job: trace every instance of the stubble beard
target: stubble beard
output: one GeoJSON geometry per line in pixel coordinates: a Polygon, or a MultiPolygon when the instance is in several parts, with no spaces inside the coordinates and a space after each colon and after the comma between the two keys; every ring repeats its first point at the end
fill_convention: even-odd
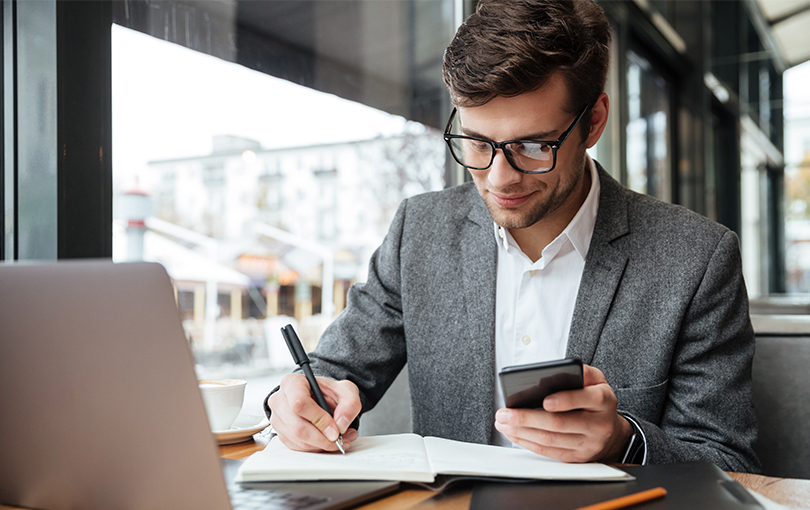
{"type": "MultiPolygon", "coordinates": [[[[482,197],[491,217],[497,225],[510,229],[520,229],[529,227],[541,221],[560,207],[575,191],[584,177],[584,172],[588,171],[585,167],[585,154],[584,149],[579,159],[579,171],[574,173],[570,179],[562,179],[557,187],[551,190],[551,194],[546,200],[542,200],[529,204],[530,208],[524,211],[519,208],[509,209],[498,206],[491,198],[485,197],[485,191],[479,181],[475,182],[477,188],[482,197]]],[[[523,189],[515,186],[496,191],[506,194],[526,193],[536,191],[542,191],[545,186],[532,189],[523,189]]]]}

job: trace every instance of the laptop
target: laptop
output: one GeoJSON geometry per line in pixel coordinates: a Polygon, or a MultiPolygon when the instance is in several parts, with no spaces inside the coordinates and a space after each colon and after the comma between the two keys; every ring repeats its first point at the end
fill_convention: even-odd
{"type": "Polygon", "coordinates": [[[85,510],[194,508],[200,510],[235,509],[230,500],[265,499],[260,508],[324,510],[349,507],[397,489],[397,482],[265,484],[233,485],[229,494],[215,439],[209,428],[194,369],[194,362],[179,317],[170,280],[162,265],[150,263],[113,264],[110,260],[0,265],[0,504],[51,510],[81,508],[85,510]]]}

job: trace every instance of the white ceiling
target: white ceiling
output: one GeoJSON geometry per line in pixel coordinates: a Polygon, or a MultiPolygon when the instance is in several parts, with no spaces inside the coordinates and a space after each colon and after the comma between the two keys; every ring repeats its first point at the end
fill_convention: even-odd
{"type": "Polygon", "coordinates": [[[780,52],[788,68],[810,60],[810,0],[756,0],[763,14],[770,26],[779,47],[780,52]]]}

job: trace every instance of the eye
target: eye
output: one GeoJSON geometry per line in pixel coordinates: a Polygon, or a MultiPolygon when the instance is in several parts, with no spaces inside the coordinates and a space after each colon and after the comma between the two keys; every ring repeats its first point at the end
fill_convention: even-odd
{"type": "Polygon", "coordinates": [[[521,156],[524,157],[536,160],[549,160],[552,156],[552,150],[550,145],[543,143],[521,142],[510,144],[510,149],[521,156]]]}
{"type": "Polygon", "coordinates": [[[490,146],[488,143],[478,140],[469,139],[465,139],[465,147],[470,150],[473,150],[479,152],[490,152],[490,146]]]}

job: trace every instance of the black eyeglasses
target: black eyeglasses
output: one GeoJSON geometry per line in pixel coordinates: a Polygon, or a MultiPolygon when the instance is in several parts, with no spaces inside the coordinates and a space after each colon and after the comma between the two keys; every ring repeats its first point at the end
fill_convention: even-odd
{"type": "Polygon", "coordinates": [[[454,159],[461,165],[470,170],[485,170],[492,165],[497,149],[501,149],[510,165],[517,171],[527,174],[543,174],[551,171],[556,167],[557,151],[575,128],[588,109],[587,104],[573,122],[561,135],[556,141],[517,140],[500,142],[462,135],[450,134],[457,109],[453,109],[444,132],[444,139],[454,159]]]}

